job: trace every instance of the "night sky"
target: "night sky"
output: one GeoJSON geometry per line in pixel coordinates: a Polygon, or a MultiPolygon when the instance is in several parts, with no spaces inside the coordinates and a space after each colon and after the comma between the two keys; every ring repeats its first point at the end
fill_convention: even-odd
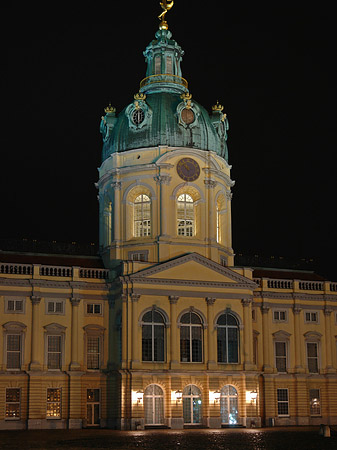
{"type": "MultiPolygon", "coordinates": [[[[335,39],[332,10],[320,10],[313,3],[303,9],[284,6],[266,10],[253,4],[248,8],[236,8],[225,2],[196,3],[178,0],[166,17],[173,37],[185,51],[181,69],[194,99],[210,110],[217,100],[224,105],[230,124],[228,143],[232,177],[236,182],[232,193],[233,249],[239,253],[318,258],[322,272],[337,280],[337,268],[332,268],[337,250],[336,163],[336,116],[335,39]]],[[[98,241],[98,207],[96,187],[102,144],[99,128],[100,118],[109,102],[119,111],[132,101],[146,70],[143,52],[158,28],[159,1],[144,2],[123,2],[114,9],[103,4],[97,20],[82,22],[76,14],[71,21],[56,20],[51,14],[40,20],[26,21],[21,11],[20,24],[9,27],[3,39],[7,52],[2,108],[1,154],[1,208],[0,237],[7,238],[89,243],[98,241]]]]}

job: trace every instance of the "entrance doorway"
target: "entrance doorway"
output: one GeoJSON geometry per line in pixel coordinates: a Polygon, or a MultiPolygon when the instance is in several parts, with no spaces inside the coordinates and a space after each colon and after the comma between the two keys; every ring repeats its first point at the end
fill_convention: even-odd
{"type": "Polygon", "coordinates": [[[184,423],[188,425],[189,424],[202,424],[202,408],[201,391],[197,386],[193,385],[188,385],[183,392],[183,413],[184,423]]]}
{"type": "Polygon", "coordinates": [[[145,389],[144,396],[145,421],[145,425],[164,425],[164,396],[162,388],[158,385],[152,384],[145,389]]]}
{"type": "Polygon", "coordinates": [[[93,427],[94,426],[99,426],[100,424],[100,390],[98,389],[87,389],[87,426],[93,427]]]}
{"type": "Polygon", "coordinates": [[[234,425],[238,424],[238,395],[237,390],[233,387],[235,386],[227,385],[221,389],[220,404],[220,408],[221,420],[222,424],[229,425],[234,425]]]}

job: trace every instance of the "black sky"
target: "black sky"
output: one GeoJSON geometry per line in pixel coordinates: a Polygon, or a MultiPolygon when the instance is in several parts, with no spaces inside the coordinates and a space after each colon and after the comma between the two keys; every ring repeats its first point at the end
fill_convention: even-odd
{"type": "MultiPolygon", "coordinates": [[[[209,110],[217,99],[224,105],[230,124],[228,144],[232,176],[236,183],[233,189],[233,246],[235,251],[243,253],[317,258],[321,261],[322,271],[337,279],[337,269],[327,269],[327,265],[334,265],[336,250],[337,210],[336,205],[337,183],[335,159],[336,145],[336,120],[335,35],[332,10],[317,10],[317,5],[297,9],[285,6],[267,10],[263,7],[236,8],[222,2],[208,2],[207,6],[194,7],[191,2],[177,0],[167,19],[174,38],[185,51],[181,68],[194,98],[209,110]]],[[[120,3],[117,8],[102,9],[98,20],[61,21],[49,13],[41,20],[26,20],[22,11],[19,22],[12,18],[3,39],[7,56],[4,67],[5,79],[3,86],[1,149],[1,208],[0,237],[5,238],[33,238],[42,240],[98,242],[98,204],[94,184],[97,180],[102,145],[98,124],[104,108],[110,101],[119,111],[132,101],[147,67],[142,53],[158,28],[159,1],[152,0],[145,3],[120,3]]]]}

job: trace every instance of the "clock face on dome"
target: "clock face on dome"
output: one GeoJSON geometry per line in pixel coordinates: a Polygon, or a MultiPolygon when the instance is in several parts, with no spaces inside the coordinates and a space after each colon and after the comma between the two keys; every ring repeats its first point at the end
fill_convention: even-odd
{"type": "Polygon", "coordinates": [[[177,164],[177,172],[180,177],[185,181],[194,181],[199,177],[200,173],[200,167],[196,161],[191,158],[185,157],[180,160],[177,164]]]}

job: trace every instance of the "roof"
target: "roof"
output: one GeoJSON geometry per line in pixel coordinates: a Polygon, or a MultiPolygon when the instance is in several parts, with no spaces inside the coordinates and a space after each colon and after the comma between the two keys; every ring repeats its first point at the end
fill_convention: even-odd
{"type": "Polygon", "coordinates": [[[253,278],[266,278],[279,279],[296,280],[319,281],[325,281],[325,278],[311,271],[291,270],[284,269],[262,268],[253,268],[253,278]]]}

